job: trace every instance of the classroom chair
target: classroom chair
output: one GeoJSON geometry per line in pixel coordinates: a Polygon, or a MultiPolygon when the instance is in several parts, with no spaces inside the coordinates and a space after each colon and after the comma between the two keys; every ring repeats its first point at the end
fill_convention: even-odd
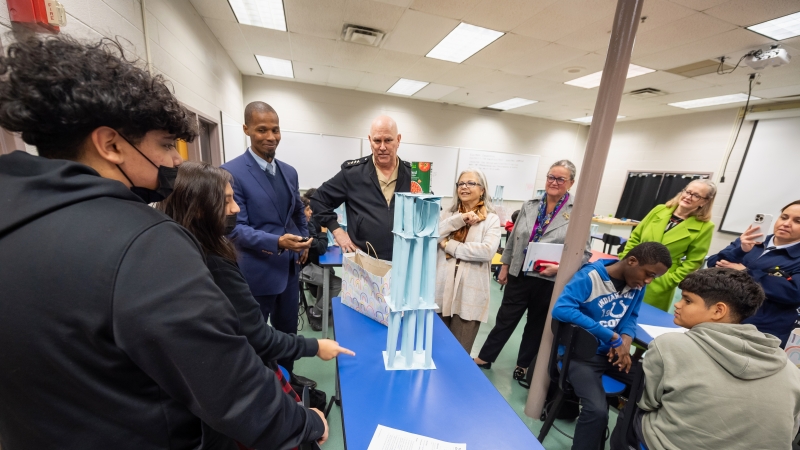
{"type": "Polygon", "coordinates": [[[615,245],[620,245],[622,241],[619,236],[613,235],[607,233],[603,233],[602,241],[604,245],[603,246],[603,253],[608,253],[608,255],[615,245]]]}
{"type": "MultiPolygon", "coordinates": [[[[565,401],[565,397],[574,391],[567,379],[567,375],[570,364],[573,359],[590,359],[596,354],[598,345],[597,340],[591,333],[575,325],[561,322],[553,319],[551,324],[554,337],[552,349],[548,366],[548,371],[551,379],[557,386],[557,391],[555,399],[546,405],[543,413],[544,423],[538,436],[538,441],[543,442],[552,427],[560,409],[565,401]],[[563,353],[559,356],[559,347],[563,347],[563,353]]],[[[602,381],[606,396],[617,396],[623,393],[626,388],[625,384],[603,374],[602,381]]]]}

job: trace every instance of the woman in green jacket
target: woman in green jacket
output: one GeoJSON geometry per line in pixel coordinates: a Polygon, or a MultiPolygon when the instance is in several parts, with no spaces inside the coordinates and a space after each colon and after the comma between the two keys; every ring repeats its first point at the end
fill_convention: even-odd
{"type": "Polygon", "coordinates": [[[693,181],[667,203],[654,207],[633,231],[625,246],[625,250],[618,255],[620,259],[624,258],[628,250],[642,242],[653,241],[660,242],[668,248],[672,257],[672,266],[666,274],[654,280],[646,289],[644,301],[667,312],[670,308],[676,287],[688,274],[702,267],[710,246],[714,225],[710,220],[713,204],[717,189],[714,183],[703,178],[693,181]]]}

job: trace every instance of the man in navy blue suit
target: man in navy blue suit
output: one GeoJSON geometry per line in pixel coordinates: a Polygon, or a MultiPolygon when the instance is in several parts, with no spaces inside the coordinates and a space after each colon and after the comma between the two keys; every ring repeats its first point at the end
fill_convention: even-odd
{"type": "MultiPolygon", "coordinates": [[[[251,145],[245,153],[221,166],[233,175],[234,198],[240,208],[236,226],[229,237],[237,248],[239,265],[252,293],[260,305],[265,320],[269,320],[274,328],[285,333],[297,334],[299,292],[299,274],[306,259],[311,242],[308,235],[304,206],[299,194],[298,175],[293,167],[275,158],[276,150],[281,138],[278,114],[272,107],[263,102],[251,102],[245,109],[244,133],[250,137],[251,145]]],[[[295,384],[315,386],[316,382],[294,375],[292,360],[281,360],[277,362],[291,372],[291,381],[295,384]]]]}

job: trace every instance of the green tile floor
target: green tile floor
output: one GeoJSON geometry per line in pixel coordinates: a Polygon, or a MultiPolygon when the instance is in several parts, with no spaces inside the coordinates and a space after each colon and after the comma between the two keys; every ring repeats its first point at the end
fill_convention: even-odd
{"type": "MultiPolygon", "coordinates": [[[[498,359],[489,370],[482,370],[517,413],[533,434],[538,434],[542,424],[539,420],[528,417],[523,413],[528,391],[511,378],[515,366],[517,353],[525,322],[523,318],[498,359]]],[[[304,358],[295,363],[295,373],[317,380],[319,388],[326,392],[329,398],[334,391],[335,361],[324,362],[316,358],[304,358]]],[[[476,356],[494,324],[494,319],[501,302],[503,292],[495,281],[491,281],[490,317],[488,323],[482,324],[473,349],[473,356],[476,356]]],[[[328,418],[330,430],[328,442],[322,446],[323,450],[344,450],[344,445],[340,407],[334,405],[328,418]]],[[[562,435],[552,428],[544,443],[546,450],[565,450],[571,447],[571,440],[562,435]]],[[[558,421],[554,424],[561,430],[571,435],[573,434],[575,422],[558,421]]],[[[299,334],[311,337],[321,337],[321,333],[312,331],[305,323],[299,334]]],[[[616,424],[616,413],[612,408],[609,423],[616,424]]],[[[504,449],[501,442],[492,450],[504,449]]],[[[485,450],[471,448],[467,450],[485,450]]],[[[367,450],[365,449],[348,449],[352,450],[367,450]]]]}

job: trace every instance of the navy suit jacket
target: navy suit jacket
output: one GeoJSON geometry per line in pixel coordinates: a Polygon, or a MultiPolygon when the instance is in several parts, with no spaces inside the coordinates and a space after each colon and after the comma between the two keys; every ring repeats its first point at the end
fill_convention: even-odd
{"type": "Polygon", "coordinates": [[[281,213],[275,200],[275,192],[266,174],[259,166],[248,150],[244,154],[221,166],[233,175],[234,198],[240,209],[237,219],[237,225],[229,236],[235,245],[238,252],[238,262],[242,272],[254,296],[276,295],[284,291],[291,273],[296,273],[301,269],[295,266],[298,254],[290,250],[282,251],[278,247],[278,239],[286,233],[303,236],[308,236],[304,207],[300,197],[297,172],[293,167],[276,159],[277,163],[291,193],[290,206],[285,222],[281,221],[281,213]]]}

